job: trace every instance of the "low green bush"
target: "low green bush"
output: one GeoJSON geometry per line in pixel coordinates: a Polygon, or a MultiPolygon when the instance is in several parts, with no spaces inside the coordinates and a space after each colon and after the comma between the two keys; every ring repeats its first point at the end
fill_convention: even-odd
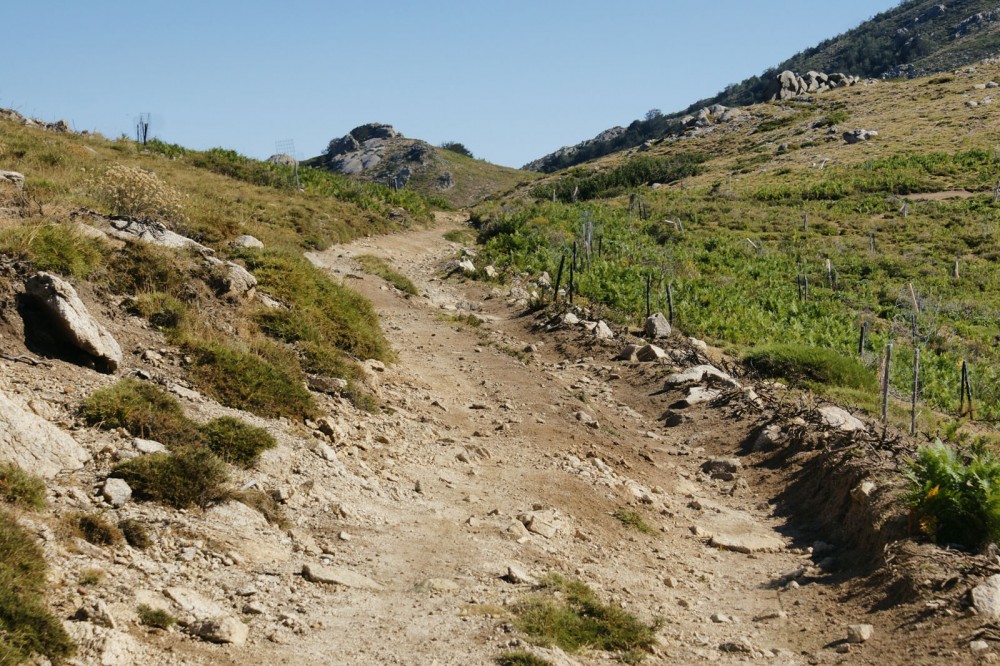
{"type": "Polygon", "coordinates": [[[137,608],[137,613],[141,624],[152,627],[162,629],[168,629],[177,622],[176,618],[166,611],[161,609],[156,609],[144,604],[140,604],[137,608]]]}
{"type": "Polygon", "coordinates": [[[46,487],[43,480],[26,472],[14,463],[1,463],[0,468],[0,499],[6,503],[18,507],[39,510],[44,507],[46,502],[46,487]]]}
{"type": "Polygon", "coordinates": [[[843,356],[829,349],[793,344],[777,344],[757,348],[748,352],[744,358],[745,364],[753,371],[763,377],[784,379],[795,385],[809,387],[815,384],[834,387],[874,390],[877,386],[875,376],[856,359],[843,356]]]}
{"type": "Polygon", "coordinates": [[[85,400],[81,408],[81,415],[88,424],[108,429],[122,427],[136,437],[155,439],[170,448],[200,443],[201,437],[193,423],[187,418],[176,399],[152,384],[131,378],[126,378],[111,386],[95,392],[85,400]]]}
{"type": "Polygon", "coordinates": [[[253,467],[262,452],[276,446],[276,440],[263,428],[253,426],[233,417],[219,417],[199,427],[206,445],[221,459],[229,463],[245,468],[253,467]]]}
{"type": "Polygon", "coordinates": [[[1000,460],[986,450],[975,451],[963,459],[956,450],[938,440],[934,444],[920,448],[916,458],[909,462],[905,474],[909,484],[906,497],[919,530],[939,542],[961,544],[969,548],[976,548],[988,542],[997,542],[1000,537],[1000,460]]]}
{"type": "Polygon", "coordinates": [[[543,578],[540,584],[542,593],[531,597],[515,606],[516,624],[533,641],[543,645],[555,645],[570,652],[588,648],[634,655],[650,649],[655,643],[655,626],[648,625],[619,607],[601,602],[590,588],[582,582],[570,580],[551,573],[543,578]]]}
{"type": "Polygon", "coordinates": [[[514,651],[501,654],[496,659],[497,666],[551,666],[551,662],[525,651],[514,651]]]}
{"type": "Polygon", "coordinates": [[[46,564],[43,553],[34,536],[18,524],[10,514],[0,510],[0,663],[12,665],[27,662],[33,654],[41,655],[56,663],[73,654],[75,648],[59,619],[49,612],[44,605],[44,594],[47,587],[46,564]]]}
{"type": "Polygon", "coordinates": [[[145,525],[140,521],[133,519],[124,519],[118,523],[118,528],[121,532],[125,540],[131,547],[143,550],[149,547],[152,543],[145,525]]]}
{"type": "Polygon", "coordinates": [[[275,418],[280,417],[300,418],[316,414],[316,406],[297,367],[279,367],[255,352],[225,343],[200,342],[189,345],[194,357],[191,374],[200,387],[225,406],[246,410],[263,417],[275,418]]]}
{"type": "Polygon", "coordinates": [[[39,224],[30,223],[4,228],[0,233],[0,254],[17,257],[29,261],[36,270],[52,272],[63,276],[85,278],[91,275],[104,264],[104,259],[107,249],[103,242],[83,235],[71,226],[47,223],[39,224]]]}
{"type": "Polygon", "coordinates": [[[114,468],[111,476],[124,479],[132,489],[135,497],[141,500],[157,501],[176,508],[205,507],[226,497],[228,476],[225,463],[209,450],[202,447],[187,447],[173,454],[159,453],[132,459],[119,464],[114,468]]]}

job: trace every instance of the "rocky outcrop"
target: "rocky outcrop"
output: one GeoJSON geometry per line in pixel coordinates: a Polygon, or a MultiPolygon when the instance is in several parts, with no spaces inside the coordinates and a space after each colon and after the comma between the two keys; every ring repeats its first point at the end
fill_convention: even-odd
{"type": "Polygon", "coordinates": [[[842,135],[845,142],[849,144],[854,144],[867,141],[876,136],[878,136],[878,132],[874,130],[860,129],[861,128],[845,132],[842,135]]]}
{"type": "Polygon", "coordinates": [[[28,279],[25,286],[26,294],[40,304],[54,325],[73,346],[93,357],[101,368],[113,373],[117,370],[123,359],[122,350],[118,343],[105,327],[93,318],[71,284],[59,277],[49,273],[40,272],[28,279]]]}
{"type": "Polygon", "coordinates": [[[270,156],[267,160],[267,162],[283,166],[294,166],[299,162],[293,156],[283,153],[279,153],[270,156]]]}
{"type": "Polygon", "coordinates": [[[861,81],[860,77],[838,73],[829,74],[813,71],[807,72],[803,75],[798,75],[791,71],[785,70],[776,76],[766,94],[770,100],[781,100],[792,99],[801,95],[824,92],[830,90],[855,85],[861,81]]]}
{"type": "Polygon", "coordinates": [[[572,146],[565,146],[543,157],[528,163],[521,168],[526,171],[547,172],[552,170],[551,165],[561,163],[579,153],[584,152],[589,148],[593,146],[610,142],[622,135],[628,130],[624,127],[616,126],[602,132],[591,139],[572,146]]]}
{"type": "Polygon", "coordinates": [[[0,181],[5,181],[10,183],[19,190],[23,190],[25,178],[23,174],[19,172],[13,171],[0,170],[0,181]]]}
{"type": "Polygon", "coordinates": [[[53,122],[48,122],[33,118],[27,117],[12,109],[0,109],[0,120],[8,120],[27,127],[34,127],[51,131],[60,132],[72,132],[69,122],[65,120],[61,120],[53,122]]]}
{"type": "Polygon", "coordinates": [[[33,413],[14,400],[0,392],[0,461],[16,463],[20,467],[46,479],[51,479],[61,472],[79,470],[90,458],[90,454],[68,434],[33,413]]]}

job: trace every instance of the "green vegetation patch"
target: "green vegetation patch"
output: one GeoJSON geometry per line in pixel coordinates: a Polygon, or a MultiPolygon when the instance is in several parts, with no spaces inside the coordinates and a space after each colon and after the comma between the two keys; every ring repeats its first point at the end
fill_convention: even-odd
{"type": "Polygon", "coordinates": [[[122,534],[125,540],[131,547],[143,550],[153,544],[145,525],[137,519],[125,519],[119,522],[118,527],[122,534]]]}
{"type": "Polygon", "coordinates": [[[526,651],[511,651],[499,655],[496,659],[497,666],[551,666],[551,662],[526,651]]]}
{"type": "Polygon", "coordinates": [[[66,277],[87,278],[103,266],[107,248],[102,241],[83,235],[70,224],[28,223],[0,229],[0,254],[30,262],[34,269],[55,273],[66,277]]]}
{"type": "Polygon", "coordinates": [[[555,198],[561,201],[568,202],[576,200],[584,201],[592,199],[615,196],[640,186],[656,183],[669,183],[701,173],[703,169],[701,164],[708,159],[707,155],[696,153],[681,153],[665,157],[640,156],[630,159],[621,165],[604,172],[588,174],[579,170],[573,170],[553,183],[539,185],[532,189],[532,195],[541,198],[555,198]]]}
{"type": "Polygon", "coordinates": [[[542,579],[539,593],[515,605],[516,626],[527,634],[532,641],[542,645],[555,645],[569,652],[589,648],[635,656],[650,650],[655,643],[656,627],[642,623],[639,619],[618,607],[601,602],[593,591],[584,583],[564,578],[556,574],[549,574],[542,579]]]}
{"type": "Polygon", "coordinates": [[[170,448],[201,443],[201,437],[195,425],[184,413],[178,401],[155,385],[132,378],[126,378],[109,387],[96,391],[85,400],[81,408],[81,415],[88,424],[108,429],[124,428],[134,436],[156,440],[170,448]]]}
{"type": "Polygon", "coordinates": [[[856,359],[844,356],[830,349],[793,344],[776,344],[754,349],[747,353],[744,360],[748,367],[763,377],[784,379],[796,385],[809,387],[816,384],[830,386],[868,390],[878,388],[875,376],[856,359]]]}
{"type": "Polygon", "coordinates": [[[0,463],[0,500],[15,507],[38,510],[44,508],[46,501],[46,486],[43,480],[25,471],[14,463],[0,463]]]}
{"type": "Polygon", "coordinates": [[[135,497],[141,500],[157,501],[176,508],[205,507],[227,497],[226,483],[229,477],[226,464],[208,449],[201,447],[187,447],[172,454],[156,453],[128,460],[114,467],[111,476],[124,479],[132,489],[135,497]]]}
{"type": "Polygon", "coordinates": [[[167,629],[174,625],[177,621],[175,617],[168,612],[162,609],[156,609],[144,604],[140,604],[137,608],[137,613],[141,624],[160,629],[167,629]]]}
{"type": "Polygon", "coordinates": [[[71,533],[95,545],[106,546],[115,546],[123,542],[124,538],[120,530],[113,524],[109,522],[99,513],[76,513],[68,516],[68,526],[71,533]]]}
{"type": "Polygon", "coordinates": [[[651,535],[656,533],[656,530],[651,527],[638,512],[622,507],[616,511],[611,515],[620,522],[627,528],[634,529],[642,533],[651,535]]]}
{"type": "Polygon", "coordinates": [[[418,291],[416,286],[411,280],[394,269],[389,263],[382,259],[373,255],[361,255],[354,258],[364,271],[382,278],[391,284],[397,289],[409,295],[414,296],[418,295],[418,291]]]}
{"type": "Polygon", "coordinates": [[[59,620],[46,609],[43,596],[47,587],[47,567],[42,550],[36,543],[36,539],[5,511],[0,511],[0,663],[12,665],[27,662],[32,654],[42,655],[55,663],[72,655],[75,647],[59,620]]]}
{"type": "Polygon", "coordinates": [[[1000,540],[1000,460],[986,449],[973,451],[964,457],[955,449],[938,441],[933,444],[920,448],[916,458],[908,464],[906,475],[909,484],[906,497],[917,525],[922,532],[940,543],[955,543],[974,548],[1000,540]]]}
{"type": "Polygon", "coordinates": [[[241,420],[231,417],[219,417],[199,427],[200,431],[207,446],[224,461],[245,468],[250,468],[256,463],[262,452],[276,446],[275,438],[262,428],[250,425],[241,420]]]}

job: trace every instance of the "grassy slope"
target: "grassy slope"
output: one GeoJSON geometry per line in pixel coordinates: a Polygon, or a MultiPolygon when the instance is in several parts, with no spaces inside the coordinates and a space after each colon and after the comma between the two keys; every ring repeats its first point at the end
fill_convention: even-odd
{"type": "MultiPolygon", "coordinates": [[[[903,395],[907,389],[911,342],[904,321],[912,309],[909,284],[921,299],[920,344],[924,352],[923,396],[932,406],[955,415],[958,407],[958,365],[963,357],[972,363],[979,414],[1000,419],[1000,354],[994,349],[995,323],[1000,320],[1000,277],[996,267],[1000,204],[993,204],[992,189],[1000,180],[1000,162],[996,154],[1000,124],[992,106],[966,107],[965,101],[990,96],[993,90],[973,90],[972,85],[1000,78],[1000,66],[987,64],[974,73],[861,86],[815,96],[815,102],[755,105],[744,123],[718,126],[703,136],[663,142],[639,155],[664,157],[693,152],[710,154],[703,173],[657,189],[638,185],[629,191],[642,196],[651,214],[645,221],[628,212],[628,195],[578,204],[545,202],[559,173],[508,199],[506,212],[498,204],[477,210],[489,259],[501,266],[555,272],[559,256],[578,235],[585,210],[593,217],[606,255],[577,279],[583,295],[604,306],[607,314],[634,321],[644,310],[645,273],[672,283],[681,329],[739,350],[770,342],[795,342],[853,353],[862,320],[872,325],[866,361],[875,366],[887,340],[897,343],[892,385],[903,395]],[[976,194],[967,198],[909,201],[904,218],[901,194],[966,189],[976,194]],[[880,131],[877,139],[849,146],[839,134],[857,126],[880,131]],[[810,279],[812,300],[801,303],[795,283],[799,274],[810,279]],[[826,259],[837,275],[834,289],[827,285],[826,259]],[[834,134],[824,124],[833,116],[841,121],[834,134]],[[877,253],[869,252],[870,233],[876,234],[877,253]],[[957,258],[962,278],[951,277],[957,258]],[[666,220],[682,222],[683,234],[666,220]]],[[[581,174],[613,169],[636,155],[630,150],[569,171],[581,174]]],[[[842,397],[872,408],[874,396],[856,393],[842,397]]],[[[666,306],[662,286],[654,296],[654,308],[666,306]]]]}

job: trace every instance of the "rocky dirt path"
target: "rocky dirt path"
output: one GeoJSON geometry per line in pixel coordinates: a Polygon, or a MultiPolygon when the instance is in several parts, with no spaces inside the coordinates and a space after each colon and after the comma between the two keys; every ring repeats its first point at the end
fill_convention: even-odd
{"type": "MultiPolygon", "coordinates": [[[[611,362],[615,345],[594,347],[576,334],[532,334],[528,320],[481,284],[441,279],[441,267],[459,248],[442,237],[461,220],[441,217],[435,227],[338,246],[310,258],[372,299],[399,352],[399,363],[376,374],[383,399],[396,412],[375,426],[364,445],[343,447],[341,460],[370,486],[309,518],[318,540],[337,545],[324,548],[331,561],[375,582],[313,593],[312,623],[306,637],[255,646],[256,657],[278,663],[489,663],[506,649],[523,646],[504,609],[530,592],[531,586],[505,577],[511,567],[535,578],[551,571],[583,580],[608,599],[650,622],[658,620],[660,644],[648,663],[735,662],[764,657],[776,663],[821,663],[845,658],[829,647],[843,641],[848,624],[872,621],[828,584],[799,585],[795,579],[818,574],[810,537],[796,533],[774,515],[765,476],[745,470],[703,471],[707,460],[735,456],[750,433],[749,421],[730,418],[722,409],[699,405],[686,409],[684,423],[667,429],[657,417],[684,393],[656,395],[651,367],[611,362]],[[417,284],[422,295],[411,299],[360,271],[352,258],[363,253],[382,257],[417,284]],[[622,509],[638,513],[654,532],[633,530],[612,515],[622,509]],[[535,353],[521,351],[530,343],[539,343],[535,353]],[[469,312],[485,323],[470,326],[469,312]]],[[[607,658],[601,654],[564,656],[537,649],[555,663],[599,663],[607,658]]],[[[853,659],[863,662],[881,651],[877,638],[853,649],[853,659]]],[[[653,364],[664,373],[672,368],[663,361],[653,364]]]]}

